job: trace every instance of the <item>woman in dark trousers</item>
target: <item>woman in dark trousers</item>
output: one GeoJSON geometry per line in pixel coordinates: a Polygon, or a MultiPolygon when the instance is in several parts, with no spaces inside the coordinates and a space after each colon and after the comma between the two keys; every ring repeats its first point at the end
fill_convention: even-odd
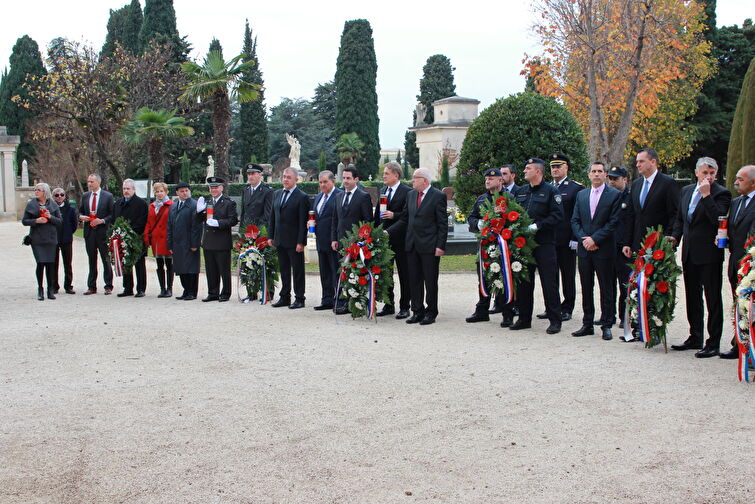
{"type": "Polygon", "coordinates": [[[156,271],[160,288],[159,298],[167,298],[172,297],[172,290],[174,275],[172,254],[167,245],[167,229],[170,206],[174,203],[167,195],[168,186],[160,181],[153,185],[155,197],[155,201],[150,205],[144,235],[144,240],[147,247],[151,247],[157,263],[156,271]]]}
{"type": "Polygon", "coordinates": [[[43,277],[46,276],[47,282],[47,296],[50,300],[55,299],[54,291],[55,285],[55,273],[54,269],[58,239],[57,228],[62,225],[61,213],[57,204],[53,202],[49,185],[45,183],[40,183],[35,186],[35,198],[27,203],[22,220],[22,224],[31,228],[29,236],[34,257],[37,263],[36,274],[38,289],[38,300],[44,300],[43,277]]]}

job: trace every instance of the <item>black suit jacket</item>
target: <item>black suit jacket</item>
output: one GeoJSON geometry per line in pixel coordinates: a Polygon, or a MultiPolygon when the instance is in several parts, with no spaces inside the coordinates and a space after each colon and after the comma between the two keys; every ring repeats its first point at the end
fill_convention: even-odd
{"type": "Polygon", "coordinates": [[[347,193],[344,191],[338,194],[335,199],[335,207],[333,215],[333,222],[331,228],[331,241],[338,241],[345,237],[347,232],[351,230],[353,225],[363,221],[368,223],[372,222],[372,203],[369,194],[362,190],[355,188],[348,205],[345,209],[343,203],[347,193]]]}
{"type": "MultiPolygon", "coordinates": [[[[97,217],[102,219],[106,222],[93,228],[86,221],[84,227],[84,238],[93,233],[97,240],[107,240],[107,230],[113,221],[113,217],[114,199],[112,194],[101,188],[99,199],[97,202],[97,217]]],[[[80,215],[90,216],[90,205],[91,191],[86,191],[83,196],[79,208],[80,215]]]]}
{"type": "Polygon", "coordinates": [[[276,190],[273,197],[273,209],[268,236],[274,240],[275,246],[287,248],[295,248],[297,244],[306,244],[308,212],[310,208],[308,196],[297,186],[292,191],[285,205],[281,206],[282,197],[285,189],[276,190]]]}
{"type": "Polygon", "coordinates": [[[617,246],[617,250],[621,250],[625,246],[631,246],[631,243],[626,241],[626,228],[629,222],[633,220],[634,216],[631,197],[630,186],[627,185],[621,195],[621,204],[620,218],[615,231],[617,246]]]}
{"type": "MultiPolygon", "coordinates": [[[[387,210],[394,212],[394,219],[382,219],[380,216],[380,209],[379,200],[374,213],[374,222],[375,226],[383,225],[383,229],[388,232],[390,246],[393,251],[403,251],[405,248],[405,232],[396,232],[399,228],[398,223],[407,210],[407,196],[412,189],[400,182],[387,205],[387,210]]],[[[384,196],[387,192],[388,187],[384,186],[379,193],[384,196]]]]}
{"type": "MultiPolygon", "coordinates": [[[[204,222],[203,227],[202,247],[206,250],[214,251],[229,250],[232,248],[232,243],[231,228],[238,223],[237,210],[235,201],[223,193],[214,205],[212,218],[218,221],[218,227],[208,226],[206,222],[207,218],[207,209],[196,214],[197,219],[204,222]]],[[[207,197],[206,203],[212,202],[212,197],[207,197]]]]}
{"type": "Polygon", "coordinates": [[[421,254],[434,254],[436,248],[445,250],[448,232],[448,220],[446,211],[447,205],[447,199],[446,194],[430,185],[418,209],[417,204],[418,191],[413,189],[407,194],[407,211],[401,218],[397,232],[401,231],[405,232],[405,246],[407,251],[415,251],[421,254]]]}
{"type": "Polygon", "coordinates": [[[579,192],[576,199],[574,211],[570,221],[573,234],[578,242],[577,254],[580,258],[590,256],[607,259],[615,258],[616,249],[616,229],[619,224],[622,213],[621,211],[622,193],[606,185],[603,190],[597,205],[594,216],[590,215],[590,196],[592,187],[579,192]],[[582,245],[582,238],[590,236],[599,248],[595,251],[589,251],[582,245]]]}
{"type": "Polygon", "coordinates": [[[731,201],[729,216],[728,227],[729,247],[730,255],[727,274],[730,280],[736,280],[737,271],[739,262],[745,254],[744,246],[749,236],[755,232],[755,201],[750,201],[745,208],[739,209],[744,199],[744,196],[739,196],[731,201]]]}
{"type": "Polygon", "coordinates": [[[640,198],[645,178],[640,177],[632,183],[631,192],[632,210],[634,217],[631,221],[626,221],[625,242],[629,244],[633,250],[638,249],[649,228],[662,225],[664,235],[671,235],[679,205],[680,191],[674,179],[669,176],[658,171],[656,176],[647,194],[644,207],[640,207],[640,198]]]}
{"type": "Polygon", "coordinates": [[[315,233],[317,250],[322,252],[331,251],[332,235],[333,216],[335,212],[336,196],[343,192],[335,186],[322,210],[322,214],[318,211],[321,201],[324,196],[322,192],[318,193],[314,200],[313,210],[315,211],[315,221],[316,219],[315,233]]]}
{"type": "Polygon", "coordinates": [[[259,227],[269,227],[270,218],[272,213],[272,206],[274,190],[265,183],[260,183],[259,187],[252,193],[251,187],[248,183],[244,188],[242,192],[240,221],[242,230],[248,225],[253,224],[259,227]]]}
{"type": "MultiPolygon", "coordinates": [[[[571,221],[574,210],[576,204],[577,196],[585,187],[581,184],[572,180],[567,177],[556,188],[561,196],[561,202],[563,210],[563,220],[555,226],[555,245],[558,247],[568,247],[570,241],[579,239],[579,237],[574,235],[572,230],[571,221]]],[[[552,185],[556,185],[554,181],[552,185]]]]}
{"type": "Polygon", "coordinates": [[[694,190],[697,184],[695,183],[684,187],[681,192],[679,209],[675,221],[673,236],[679,241],[684,237],[682,249],[682,262],[696,264],[723,263],[724,250],[716,246],[715,242],[718,226],[718,218],[726,215],[731,204],[731,193],[725,188],[716,183],[712,184],[710,196],[699,199],[690,221],[688,217],[688,212],[694,190]]]}
{"type": "Polygon", "coordinates": [[[145,200],[135,195],[127,201],[123,198],[119,199],[114,205],[113,218],[113,222],[120,217],[124,217],[129,223],[134,231],[141,236],[143,235],[147,220],[149,207],[145,200]]]}

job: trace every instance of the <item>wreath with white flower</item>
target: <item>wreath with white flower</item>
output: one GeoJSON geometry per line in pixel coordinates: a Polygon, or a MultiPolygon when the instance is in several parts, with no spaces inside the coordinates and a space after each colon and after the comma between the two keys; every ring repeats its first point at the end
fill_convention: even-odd
{"type": "Polygon", "coordinates": [[[114,269],[114,273],[119,277],[123,275],[124,271],[129,269],[135,265],[143,254],[144,244],[142,237],[135,232],[129,222],[123,217],[118,217],[111,228],[108,244],[110,259],[114,269]]]}
{"type": "MultiPolygon", "coordinates": [[[[260,304],[265,304],[271,300],[275,285],[279,278],[278,267],[278,257],[276,248],[268,246],[268,237],[264,225],[261,229],[254,225],[249,225],[239,237],[233,249],[233,255],[237,265],[237,281],[245,286],[249,293],[260,293],[260,304]]],[[[240,299],[241,299],[240,289],[236,288],[240,299]]]]}
{"type": "Polygon", "coordinates": [[[746,255],[740,260],[737,274],[738,284],[736,289],[737,301],[734,307],[734,331],[739,352],[738,373],[739,381],[750,381],[748,365],[755,366],[755,346],[752,339],[752,335],[755,330],[755,246],[752,246],[755,238],[750,237],[745,245],[746,255]]]}

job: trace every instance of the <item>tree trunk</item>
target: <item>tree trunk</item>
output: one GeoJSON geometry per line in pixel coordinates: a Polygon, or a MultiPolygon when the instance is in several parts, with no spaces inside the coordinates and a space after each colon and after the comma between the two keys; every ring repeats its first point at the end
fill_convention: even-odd
{"type": "Polygon", "coordinates": [[[150,177],[153,182],[164,182],[164,167],[162,151],[162,140],[160,137],[149,140],[150,172],[150,177]]]}
{"type": "Polygon", "coordinates": [[[229,128],[231,116],[230,104],[227,92],[221,91],[215,94],[214,99],[213,116],[214,140],[214,156],[216,171],[216,175],[229,182],[230,178],[229,159],[228,155],[229,151],[229,128]]]}

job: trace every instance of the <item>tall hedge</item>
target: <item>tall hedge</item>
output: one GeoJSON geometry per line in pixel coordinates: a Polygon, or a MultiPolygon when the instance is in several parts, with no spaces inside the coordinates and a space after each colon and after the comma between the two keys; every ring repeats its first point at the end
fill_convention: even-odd
{"type": "Polygon", "coordinates": [[[732,124],[731,133],[728,146],[727,163],[727,187],[733,190],[733,186],[736,176],[736,172],[743,166],[750,164],[755,164],[755,57],[751,61],[743,82],[732,124]]]}
{"type": "Polygon", "coordinates": [[[498,100],[486,109],[473,121],[464,140],[454,186],[456,190],[455,201],[462,211],[468,212],[477,196],[484,191],[484,171],[491,167],[499,167],[504,164],[513,164],[517,169],[517,184],[523,184],[522,171],[526,160],[531,157],[540,157],[547,161],[550,155],[557,152],[567,155],[571,160],[569,178],[583,182],[587,180],[586,173],[589,161],[583,134],[574,118],[565,107],[553,99],[534,93],[521,93],[498,100]]]}

